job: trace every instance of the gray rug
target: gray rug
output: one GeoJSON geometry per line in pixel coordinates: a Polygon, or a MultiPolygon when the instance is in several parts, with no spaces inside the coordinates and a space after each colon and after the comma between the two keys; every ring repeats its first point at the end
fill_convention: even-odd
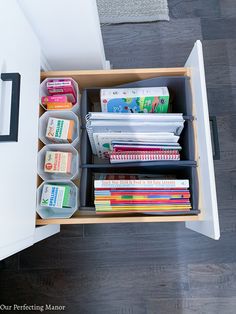
{"type": "Polygon", "coordinates": [[[168,5],[167,0],[97,0],[99,15],[101,24],[112,24],[134,22],[148,22],[162,20],[169,20],[169,16],[168,5]]]}

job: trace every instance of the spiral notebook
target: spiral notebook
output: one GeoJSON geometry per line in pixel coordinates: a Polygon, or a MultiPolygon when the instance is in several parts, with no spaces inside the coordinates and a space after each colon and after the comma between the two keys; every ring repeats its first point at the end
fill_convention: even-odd
{"type": "Polygon", "coordinates": [[[178,150],[163,150],[159,151],[135,151],[117,152],[113,152],[109,154],[110,162],[113,163],[122,163],[143,161],[147,161],[168,160],[180,160],[180,155],[178,150]]]}

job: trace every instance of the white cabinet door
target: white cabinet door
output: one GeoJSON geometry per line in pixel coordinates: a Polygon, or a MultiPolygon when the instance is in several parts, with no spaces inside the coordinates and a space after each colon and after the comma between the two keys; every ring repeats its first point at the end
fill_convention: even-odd
{"type": "Polygon", "coordinates": [[[109,62],[106,61],[104,48],[98,13],[96,0],[21,0],[18,1],[25,15],[28,19],[40,41],[41,47],[49,65],[52,70],[71,70],[82,69],[86,70],[93,69],[105,69],[109,68],[109,62]]]}
{"type": "MultiPolygon", "coordinates": [[[[0,174],[1,178],[0,185],[0,260],[23,249],[31,245],[36,241],[50,234],[50,230],[39,229],[35,228],[36,188],[37,169],[38,123],[38,93],[40,81],[40,48],[39,43],[15,0],[0,1],[0,71],[2,79],[0,82],[0,174]]],[[[59,228],[53,227],[55,233],[59,228]]]]}
{"type": "Polygon", "coordinates": [[[220,236],[216,191],[214,169],[211,138],[210,129],[208,108],[206,88],[204,65],[203,56],[202,45],[200,41],[197,41],[185,65],[185,67],[189,68],[191,72],[191,81],[193,97],[193,102],[195,109],[197,136],[198,153],[199,175],[199,186],[200,194],[199,207],[203,214],[203,221],[195,222],[186,222],[186,227],[209,237],[217,240],[220,236]]]}

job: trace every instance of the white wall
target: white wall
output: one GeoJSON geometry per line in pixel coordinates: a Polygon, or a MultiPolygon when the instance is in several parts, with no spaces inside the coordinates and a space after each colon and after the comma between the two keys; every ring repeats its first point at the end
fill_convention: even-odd
{"type": "Polygon", "coordinates": [[[40,41],[42,50],[52,70],[67,70],[90,69],[106,69],[106,62],[105,55],[97,9],[96,0],[17,0],[22,9],[26,17],[29,21],[40,41]]]}

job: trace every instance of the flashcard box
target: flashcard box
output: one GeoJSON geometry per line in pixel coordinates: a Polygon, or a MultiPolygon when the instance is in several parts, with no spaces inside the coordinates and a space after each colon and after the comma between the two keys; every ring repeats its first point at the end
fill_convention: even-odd
{"type": "Polygon", "coordinates": [[[71,171],[71,165],[72,157],[72,153],[68,152],[47,151],[46,154],[45,159],[44,170],[45,172],[54,173],[70,173],[71,171]]]}
{"type": "Polygon", "coordinates": [[[74,87],[73,83],[71,79],[55,79],[48,81],[46,86],[47,86],[48,93],[51,95],[63,95],[67,96],[68,101],[72,103],[73,104],[75,104],[77,100],[76,97],[76,91],[74,87]]]}
{"type": "Polygon", "coordinates": [[[73,139],[74,126],[74,122],[73,120],[61,119],[50,117],[48,121],[48,123],[46,133],[46,137],[50,139],[52,142],[63,143],[71,143],[73,139]]]}
{"type": "Polygon", "coordinates": [[[168,111],[169,99],[169,92],[167,87],[147,87],[143,88],[136,88],[102,89],[100,94],[101,98],[101,106],[102,112],[107,112],[130,113],[165,113],[168,111]]]}
{"type": "Polygon", "coordinates": [[[43,206],[54,208],[67,208],[71,207],[70,202],[71,204],[71,190],[70,186],[66,185],[61,185],[45,184],[43,188],[40,205],[43,206]]]}

